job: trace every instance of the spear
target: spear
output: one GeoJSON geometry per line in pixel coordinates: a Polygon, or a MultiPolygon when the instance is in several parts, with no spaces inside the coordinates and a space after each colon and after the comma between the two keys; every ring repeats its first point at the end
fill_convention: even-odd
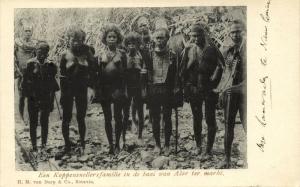
{"type": "Polygon", "coordinates": [[[177,154],[178,140],[178,110],[176,106],[175,111],[175,123],[176,127],[175,132],[176,132],[175,137],[175,154],[177,154]]]}

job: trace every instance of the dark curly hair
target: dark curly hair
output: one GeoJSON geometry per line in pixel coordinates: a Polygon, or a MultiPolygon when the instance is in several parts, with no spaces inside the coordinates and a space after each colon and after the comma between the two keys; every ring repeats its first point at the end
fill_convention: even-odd
{"type": "Polygon", "coordinates": [[[76,38],[82,38],[80,39],[85,40],[86,36],[86,33],[81,29],[77,27],[72,27],[68,30],[67,35],[67,36],[70,40],[71,37],[76,38]]]}
{"type": "Polygon", "coordinates": [[[46,50],[48,52],[50,48],[49,44],[45,41],[43,40],[40,41],[39,40],[36,46],[36,50],[42,49],[40,50],[46,50]]]}
{"type": "Polygon", "coordinates": [[[154,38],[158,32],[164,32],[166,38],[168,41],[170,37],[169,30],[165,28],[159,28],[155,30],[153,34],[154,38]]]}
{"type": "Polygon", "coordinates": [[[124,40],[124,44],[126,48],[130,42],[134,43],[135,45],[139,47],[141,45],[142,39],[141,35],[136,32],[130,32],[125,36],[124,40]]]}
{"type": "Polygon", "coordinates": [[[115,24],[110,24],[106,26],[105,25],[104,30],[101,40],[103,44],[107,45],[106,39],[109,32],[115,32],[117,36],[117,44],[121,44],[123,40],[123,36],[122,36],[120,28],[115,24]]]}

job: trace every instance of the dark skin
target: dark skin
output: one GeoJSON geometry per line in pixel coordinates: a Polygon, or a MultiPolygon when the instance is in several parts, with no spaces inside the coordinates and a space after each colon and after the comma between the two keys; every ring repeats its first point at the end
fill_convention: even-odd
{"type": "MultiPolygon", "coordinates": [[[[221,164],[220,168],[230,168],[231,166],[231,152],[232,144],[234,137],[234,128],[236,113],[239,112],[244,129],[246,131],[245,117],[246,118],[245,112],[242,101],[244,102],[242,98],[245,94],[245,85],[246,87],[245,81],[243,81],[238,84],[234,85],[233,85],[225,90],[221,93],[221,102],[224,102],[225,108],[224,108],[226,120],[225,118],[225,138],[224,142],[225,152],[225,159],[221,164]]],[[[231,31],[229,35],[234,43],[234,47],[237,51],[239,50],[243,40],[242,32],[242,28],[241,24],[233,24],[231,27],[231,31]]]]}
{"type": "MultiPolygon", "coordinates": [[[[118,153],[120,150],[120,139],[123,128],[124,130],[124,125],[122,121],[122,115],[123,105],[119,102],[114,102],[114,116],[116,128],[115,131],[115,147],[113,144],[112,126],[111,122],[112,118],[111,103],[113,101],[105,101],[101,103],[104,112],[105,124],[105,129],[110,148],[109,149],[109,153],[111,154],[118,153]]],[[[108,48],[109,52],[111,52],[114,54],[118,53],[117,52],[118,39],[118,35],[113,31],[109,31],[106,37],[106,45],[108,48]]],[[[112,86],[114,85],[109,85],[112,86]]]]}
{"type": "MultiPolygon", "coordinates": [[[[36,143],[36,129],[38,122],[39,111],[40,113],[41,111],[40,118],[41,130],[42,144],[42,148],[46,147],[48,132],[48,126],[49,114],[50,114],[53,101],[51,97],[54,95],[54,90],[50,93],[44,93],[40,95],[36,96],[36,91],[38,92],[34,86],[37,82],[33,83],[34,85],[31,85],[32,81],[36,81],[36,79],[31,77],[39,75],[35,73],[40,70],[38,69],[40,68],[36,69],[34,64],[30,63],[27,67],[27,70],[24,76],[25,85],[28,85],[27,90],[29,87],[28,94],[28,110],[30,122],[30,135],[33,147],[33,150],[36,151],[37,150],[36,143]]],[[[41,48],[36,50],[37,59],[41,65],[43,65],[48,55],[48,49],[43,49],[41,48]]],[[[50,72],[48,68],[49,74],[50,72]]],[[[47,82],[43,83],[47,84],[47,82]]],[[[46,68],[48,67],[47,65],[46,68]]]]}
{"type": "MultiPolygon", "coordinates": [[[[128,121],[129,115],[130,105],[132,98],[134,101],[134,106],[138,113],[139,120],[138,121],[138,144],[141,145],[142,143],[142,134],[144,122],[144,117],[143,104],[140,98],[133,98],[136,97],[131,95],[127,97],[130,97],[127,104],[125,108],[124,117],[125,115],[127,119],[124,120],[127,121],[128,121]]],[[[137,53],[137,51],[139,47],[134,41],[130,41],[127,46],[128,51],[129,55],[130,56],[134,57],[137,53]]],[[[123,140],[125,143],[125,138],[126,128],[124,128],[123,131],[123,140]]],[[[135,118],[134,114],[133,113],[132,118],[137,121],[135,118]]],[[[137,82],[141,80],[136,80],[137,82]]]]}
{"type": "MultiPolygon", "coordinates": [[[[65,142],[65,153],[68,153],[70,151],[73,144],[69,139],[69,126],[72,116],[73,104],[73,100],[75,97],[76,111],[77,111],[76,116],[79,130],[81,147],[81,153],[84,154],[85,144],[85,135],[86,129],[85,120],[85,116],[87,108],[87,90],[90,85],[86,85],[84,80],[82,78],[78,77],[79,84],[74,84],[69,82],[64,78],[61,79],[61,87],[66,87],[66,89],[62,89],[62,96],[64,96],[62,100],[63,112],[63,120],[62,127],[63,135],[65,142]]],[[[64,55],[61,61],[61,73],[64,77],[68,76],[66,72],[70,71],[74,73],[74,77],[79,75],[71,69],[74,67],[80,70],[86,74],[89,74],[90,65],[94,64],[93,63],[91,57],[91,53],[87,49],[84,43],[84,37],[78,37],[71,36],[69,39],[70,52],[74,55],[74,60],[67,61],[64,55]]],[[[92,98],[94,94],[94,89],[90,89],[92,98]]]]}
{"type": "MultiPolygon", "coordinates": [[[[155,153],[159,153],[161,152],[160,133],[160,112],[156,111],[154,111],[153,118],[153,125],[152,123],[153,132],[156,144],[154,150],[155,153]]],[[[163,31],[157,31],[154,35],[154,41],[155,49],[156,47],[159,51],[163,51],[166,47],[168,39],[165,32],[163,31]]],[[[169,121],[171,114],[170,109],[163,109],[163,116],[165,123],[171,123],[171,121],[169,121]]],[[[169,138],[165,143],[165,154],[168,155],[170,154],[169,138]]],[[[165,127],[165,131],[170,130],[165,127]]]]}
{"type": "MultiPolygon", "coordinates": [[[[207,144],[205,153],[201,157],[201,161],[209,160],[212,156],[212,150],[216,133],[216,128],[217,130],[216,123],[215,114],[216,98],[214,94],[212,94],[210,88],[205,88],[201,91],[197,91],[198,87],[191,83],[187,82],[192,85],[190,89],[191,98],[189,100],[193,115],[193,126],[197,148],[197,154],[202,154],[202,124],[203,114],[202,107],[205,103],[205,118],[208,129],[207,138],[207,144]]],[[[210,48],[205,50],[203,54],[206,58],[201,61],[201,64],[206,64],[205,68],[205,72],[207,72],[211,69],[215,69],[216,62],[213,58],[209,58],[215,53],[209,53],[214,51],[210,48]]],[[[196,44],[199,48],[203,50],[206,44],[205,39],[204,33],[200,32],[190,32],[190,42],[196,44]]],[[[189,70],[192,74],[191,76],[197,77],[206,78],[206,74],[198,71],[194,71],[190,69],[189,70]]],[[[198,79],[196,84],[203,85],[203,83],[199,82],[201,80],[198,79]]],[[[189,95],[188,93],[185,94],[189,95]]]]}

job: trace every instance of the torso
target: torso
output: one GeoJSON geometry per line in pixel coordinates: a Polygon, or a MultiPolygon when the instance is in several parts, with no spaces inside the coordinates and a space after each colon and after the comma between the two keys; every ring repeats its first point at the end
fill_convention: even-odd
{"type": "Polygon", "coordinates": [[[135,87],[140,87],[140,72],[143,67],[143,63],[141,54],[139,53],[138,53],[134,56],[133,57],[128,54],[127,55],[127,61],[126,74],[125,79],[126,77],[126,83],[128,87],[132,87],[137,88],[135,87]]]}
{"type": "Polygon", "coordinates": [[[153,52],[153,57],[152,55],[153,61],[153,71],[152,76],[153,80],[153,84],[161,84],[166,82],[166,81],[168,70],[170,63],[169,53],[163,54],[164,55],[159,55],[155,52],[153,52]]]}
{"type": "Polygon", "coordinates": [[[37,42],[35,40],[31,40],[28,42],[26,42],[19,38],[17,38],[15,43],[16,51],[16,57],[19,63],[19,67],[21,71],[24,71],[26,67],[27,61],[32,58],[34,57],[34,49],[37,42]],[[20,45],[27,44],[25,45],[30,46],[33,48],[27,48],[20,45]]]}
{"type": "Polygon", "coordinates": [[[124,62],[122,60],[124,57],[122,52],[117,49],[115,52],[112,52],[107,49],[104,49],[100,54],[98,58],[99,58],[99,60],[101,72],[100,71],[101,76],[101,80],[102,84],[110,85],[113,84],[119,84],[123,81],[121,75],[122,71],[124,70],[125,66],[124,62]]]}

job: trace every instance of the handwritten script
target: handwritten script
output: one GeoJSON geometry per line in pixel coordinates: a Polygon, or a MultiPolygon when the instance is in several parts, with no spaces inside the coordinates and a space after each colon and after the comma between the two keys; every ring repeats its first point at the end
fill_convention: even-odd
{"type": "MultiPolygon", "coordinates": [[[[268,49],[268,45],[269,37],[268,39],[269,28],[269,24],[271,20],[270,13],[270,8],[271,0],[266,0],[266,1],[263,12],[259,14],[261,20],[264,24],[264,25],[260,39],[260,45],[264,51],[263,55],[261,56],[259,62],[263,69],[264,67],[264,73],[258,81],[260,85],[261,89],[259,111],[257,115],[255,115],[255,118],[260,127],[260,128],[264,128],[268,125],[266,117],[267,115],[267,111],[268,93],[269,91],[271,96],[271,90],[270,86],[271,82],[270,78],[266,72],[267,67],[269,63],[267,53],[268,49]]],[[[260,136],[256,144],[260,151],[264,152],[265,149],[266,139],[264,135],[260,136]]]]}

